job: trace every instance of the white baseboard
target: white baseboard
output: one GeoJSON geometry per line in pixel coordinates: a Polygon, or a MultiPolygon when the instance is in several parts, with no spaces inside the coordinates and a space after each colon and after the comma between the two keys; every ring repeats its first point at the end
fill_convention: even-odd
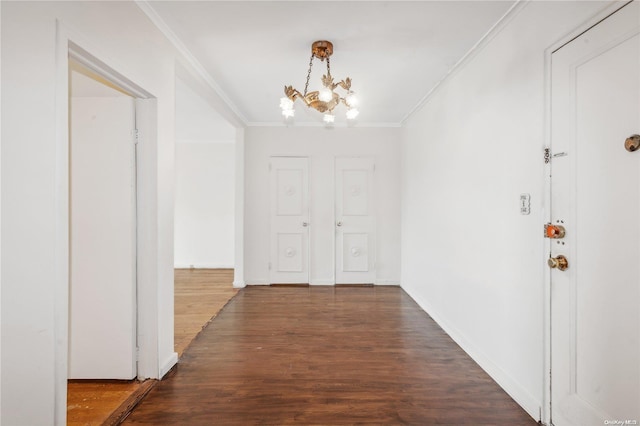
{"type": "Polygon", "coordinates": [[[190,268],[197,269],[234,269],[235,266],[233,265],[221,263],[205,263],[197,264],[199,263],[189,264],[176,263],[174,265],[174,269],[192,269],[190,268]]]}
{"type": "Polygon", "coordinates": [[[333,285],[335,284],[335,280],[333,279],[313,279],[315,280],[310,280],[310,285],[333,285]]]}
{"type": "Polygon", "coordinates": [[[400,280],[379,279],[378,279],[376,279],[374,283],[376,285],[387,285],[400,286],[400,280]]]}
{"type": "Polygon", "coordinates": [[[270,281],[267,279],[246,279],[245,281],[245,285],[249,286],[254,285],[270,285],[270,281]]]}
{"type": "Polygon", "coordinates": [[[426,301],[418,297],[410,290],[403,287],[404,291],[452,338],[491,378],[533,418],[537,421],[540,420],[540,416],[542,404],[527,391],[508,374],[486,356],[465,338],[464,334],[451,325],[426,301]]]}
{"type": "Polygon", "coordinates": [[[178,354],[174,351],[171,356],[161,365],[159,377],[161,379],[170,371],[173,366],[177,364],[178,360],[178,354]]]}
{"type": "Polygon", "coordinates": [[[233,288],[242,288],[246,287],[246,283],[243,281],[233,281],[233,288]]]}

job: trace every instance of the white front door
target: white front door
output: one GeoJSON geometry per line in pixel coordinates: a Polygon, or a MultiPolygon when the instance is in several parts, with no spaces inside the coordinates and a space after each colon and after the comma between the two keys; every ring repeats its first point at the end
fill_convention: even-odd
{"type": "Polygon", "coordinates": [[[376,241],[374,205],[374,160],[370,158],[336,158],[336,185],[335,194],[336,246],[335,250],[336,284],[373,284],[375,280],[375,253],[376,241]]]}
{"type": "Polygon", "coordinates": [[[566,227],[566,236],[561,239],[550,239],[550,257],[566,256],[568,268],[563,271],[556,268],[551,270],[551,418],[554,425],[597,426],[609,424],[640,424],[640,151],[628,152],[623,144],[628,136],[640,133],[640,11],[638,2],[628,5],[557,51],[552,56],[551,216],[553,224],[566,227]]]}
{"type": "Polygon", "coordinates": [[[133,136],[134,124],[134,99],[126,96],[114,98],[72,98],[70,113],[70,275],[69,326],[69,379],[132,379],[137,375],[135,358],[136,340],[136,271],[135,148],[133,136]]]}
{"type": "Polygon", "coordinates": [[[309,199],[308,176],[308,158],[298,157],[272,157],[270,161],[270,215],[271,233],[270,240],[271,244],[270,253],[270,283],[279,284],[309,283],[309,199]]]}

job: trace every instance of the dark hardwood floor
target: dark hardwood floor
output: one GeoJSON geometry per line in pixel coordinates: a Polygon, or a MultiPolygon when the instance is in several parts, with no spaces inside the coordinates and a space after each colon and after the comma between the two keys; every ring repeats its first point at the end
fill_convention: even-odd
{"type": "Polygon", "coordinates": [[[536,425],[534,421],[426,315],[404,291],[397,287],[312,287],[251,287],[241,290],[187,348],[175,370],[154,388],[123,424],[184,425],[287,425],[383,424],[442,425],[536,425]]]}

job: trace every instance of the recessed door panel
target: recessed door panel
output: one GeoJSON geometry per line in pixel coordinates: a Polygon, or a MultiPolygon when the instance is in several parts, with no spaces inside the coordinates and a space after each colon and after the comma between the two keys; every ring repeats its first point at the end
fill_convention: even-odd
{"type": "Polygon", "coordinates": [[[372,158],[336,158],[336,187],[335,191],[336,207],[335,225],[336,233],[336,284],[369,284],[375,282],[375,240],[376,240],[373,190],[374,184],[374,162],[372,158]]]}
{"type": "Polygon", "coordinates": [[[551,184],[552,220],[566,229],[565,238],[550,240],[551,257],[565,256],[568,262],[567,270],[551,269],[552,383],[552,421],[556,426],[604,424],[608,421],[640,421],[640,280],[638,257],[640,249],[640,153],[625,150],[625,138],[640,131],[640,9],[634,1],[552,55],[552,137],[551,184]]]}
{"type": "Polygon", "coordinates": [[[276,268],[276,272],[304,272],[304,265],[303,256],[305,251],[303,245],[305,239],[303,233],[293,234],[289,234],[281,233],[277,235],[278,243],[276,268]]]}
{"type": "Polygon", "coordinates": [[[367,216],[369,213],[369,196],[368,192],[369,178],[369,170],[343,170],[342,175],[342,207],[344,216],[367,216]]]}
{"type": "Polygon", "coordinates": [[[364,233],[344,233],[343,238],[342,263],[344,272],[369,272],[369,251],[368,234],[364,233]]]}
{"type": "Polygon", "coordinates": [[[285,169],[276,171],[277,187],[278,192],[277,197],[277,206],[276,208],[278,216],[299,216],[303,214],[303,193],[302,189],[303,185],[303,170],[291,170],[285,169]]]}
{"type": "Polygon", "coordinates": [[[310,226],[309,215],[308,170],[308,159],[300,157],[271,157],[270,162],[270,223],[271,227],[270,238],[271,243],[270,254],[270,283],[309,283],[309,230],[310,226]]]}

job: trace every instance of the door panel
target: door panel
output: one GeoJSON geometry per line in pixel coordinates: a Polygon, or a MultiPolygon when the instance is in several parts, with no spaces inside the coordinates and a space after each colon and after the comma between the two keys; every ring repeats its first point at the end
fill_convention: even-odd
{"type": "Polygon", "coordinates": [[[308,159],[295,157],[272,157],[270,162],[271,224],[270,283],[309,283],[309,224],[308,159]]]}
{"type": "Polygon", "coordinates": [[[570,267],[564,271],[553,269],[551,273],[552,357],[552,420],[555,425],[603,425],[605,420],[640,420],[640,273],[638,258],[640,251],[640,154],[626,151],[623,143],[629,135],[640,132],[640,12],[637,3],[633,2],[552,55],[552,136],[551,187],[552,221],[566,228],[566,238],[551,241],[551,256],[566,255],[570,267]]]}
{"type": "Polygon", "coordinates": [[[375,225],[373,183],[374,161],[370,158],[336,158],[336,284],[375,283],[375,225]]]}
{"type": "Polygon", "coordinates": [[[134,120],[134,99],[127,97],[115,98],[72,98],[70,116],[71,120],[70,133],[70,258],[69,379],[133,379],[136,375],[135,361],[136,333],[136,271],[135,162],[133,138],[134,120]]]}

